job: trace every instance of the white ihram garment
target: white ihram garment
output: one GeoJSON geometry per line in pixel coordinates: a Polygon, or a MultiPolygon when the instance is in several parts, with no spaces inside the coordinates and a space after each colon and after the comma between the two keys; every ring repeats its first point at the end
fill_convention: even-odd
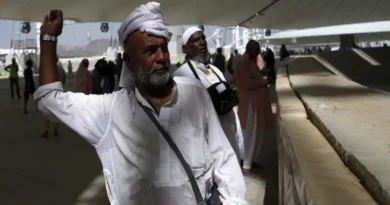
{"type": "Polygon", "coordinates": [[[197,80],[189,78],[178,77],[174,79],[176,83],[174,99],[162,107],[159,116],[150,105],[140,94],[137,88],[133,92],[125,88],[112,94],[100,95],[85,95],[81,93],[64,92],[61,83],[57,82],[41,86],[33,95],[38,104],[38,108],[47,115],[54,115],[88,141],[95,148],[102,163],[108,197],[112,205],[187,205],[196,204],[193,192],[186,174],[180,162],[165,140],[138,104],[137,100],[153,111],[157,119],[168,132],[191,167],[201,192],[205,198],[214,182],[217,183],[221,199],[225,205],[247,205],[245,183],[236,157],[220,125],[219,121],[207,92],[197,80]]]}
{"type": "MultiPolygon", "coordinates": [[[[243,137],[240,122],[237,113],[237,108],[234,108],[233,110],[225,115],[219,117],[221,125],[227,137],[237,156],[239,161],[243,157],[243,152],[244,148],[243,143],[243,137]]],[[[212,65],[208,65],[213,69],[214,74],[209,71],[204,64],[190,60],[190,61],[194,67],[199,68],[197,72],[201,82],[206,88],[210,87],[214,83],[220,82],[218,78],[214,75],[216,74],[224,81],[226,82],[224,76],[219,69],[212,65]]],[[[186,76],[190,77],[195,78],[195,77],[191,69],[187,63],[185,63],[177,70],[172,74],[175,76],[186,76]]]]}

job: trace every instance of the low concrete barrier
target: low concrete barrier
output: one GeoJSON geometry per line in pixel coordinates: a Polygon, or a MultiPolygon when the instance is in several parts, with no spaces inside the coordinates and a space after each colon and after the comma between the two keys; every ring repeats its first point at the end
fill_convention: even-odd
{"type": "MultiPolygon", "coordinates": [[[[301,101],[297,96],[296,90],[292,90],[288,72],[292,69],[281,68],[278,73],[276,88],[278,102],[277,107],[279,133],[277,141],[278,142],[279,168],[279,199],[281,205],[288,204],[343,205],[366,205],[377,204],[361,184],[359,180],[345,165],[331,145],[318,129],[311,122],[308,118],[306,109],[301,101]]],[[[319,71],[321,72],[310,72],[312,76],[332,75],[328,72],[319,71]]],[[[298,59],[291,64],[299,63],[298,59]]]]}

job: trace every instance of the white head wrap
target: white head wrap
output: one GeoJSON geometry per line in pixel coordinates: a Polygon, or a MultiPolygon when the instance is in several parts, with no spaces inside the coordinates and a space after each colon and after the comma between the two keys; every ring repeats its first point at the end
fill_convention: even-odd
{"type": "Polygon", "coordinates": [[[199,27],[191,27],[187,29],[183,34],[182,41],[183,39],[183,44],[185,45],[188,41],[189,39],[195,32],[202,31],[199,27]]]}
{"type": "MultiPolygon", "coordinates": [[[[124,48],[125,41],[129,35],[133,33],[134,31],[139,30],[155,36],[164,37],[169,42],[172,35],[168,30],[164,22],[163,17],[160,10],[160,4],[156,2],[150,2],[146,4],[138,7],[129,15],[121,26],[118,31],[118,38],[124,48]]],[[[132,89],[135,87],[135,81],[134,76],[130,72],[126,66],[125,62],[123,62],[121,75],[119,85],[120,87],[132,89]]]]}

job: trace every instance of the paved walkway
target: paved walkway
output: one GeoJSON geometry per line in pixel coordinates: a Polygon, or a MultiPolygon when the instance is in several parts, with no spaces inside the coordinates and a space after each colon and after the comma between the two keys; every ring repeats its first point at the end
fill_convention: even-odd
{"type": "MultiPolygon", "coordinates": [[[[0,79],[0,124],[1,128],[0,135],[0,180],[2,184],[0,188],[0,204],[9,205],[73,205],[80,204],[109,205],[105,193],[104,181],[101,175],[101,165],[94,148],[66,126],[61,126],[60,131],[61,136],[57,139],[51,136],[47,139],[41,139],[40,135],[43,130],[43,116],[36,110],[31,100],[28,106],[29,113],[23,116],[23,100],[11,100],[8,86],[7,79],[0,79]]],[[[257,178],[246,178],[249,202],[253,205],[265,204],[270,205],[277,204],[277,165],[271,162],[267,169],[256,169],[257,178]]],[[[276,162],[276,144],[270,137],[269,144],[271,156],[270,161],[276,162]]],[[[21,94],[23,94],[24,80],[20,79],[21,94]]]]}
{"type": "MultiPolygon", "coordinates": [[[[0,124],[1,128],[0,141],[0,160],[1,164],[0,175],[0,180],[3,184],[0,187],[0,204],[9,205],[47,205],[51,204],[62,205],[71,205],[96,176],[100,174],[101,166],[94,149],[81,138],[67,127],[63,126],[60,129],[61,136],[57,139],[52,137],[47,139],[41,139],[40,136],[43,130],[43,125],[44,119],[41,114],[36,111],[31,99],[28,107],[29,113],[23,116],[23,99],[19,100],[11,100],[9,90],[7,89],[0,89],[0,124]]],[[[20,79],[21,91],[23,93],[24,80],[20,79]]]]}

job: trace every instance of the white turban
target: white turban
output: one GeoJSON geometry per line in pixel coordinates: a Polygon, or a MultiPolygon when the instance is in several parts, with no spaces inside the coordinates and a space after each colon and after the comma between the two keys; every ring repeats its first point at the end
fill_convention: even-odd
{"type": "Polygon", "coordinates": [[[183,44],[185,45],[188,41],[191,36],[195,33],[199,31],[203,31],[198,27],[191,27],[187,29],[183,34],[182,41],[183,39],[183,44]]]}
{"type": "MultiPolygon", "coordinates": [[[[139,30],[151,35],[162,37],[166,38],[169,43],[172,34],[168,30],[164,22],[163,17],[160,10],[160,4],[156,2],[149,2],[148,4],[142,5],[138,7],[129,15],[121,26],[118,31],[118,38],[124,48],[125,41],[129,35],[133,33],[134,31],[139,30]]],[[[135,87],[135,81],[134,76],[130,72],[126,66],[125,62],[123,62],[121,75],[119,85],[120,87],[132,89],[135,87]]]]}

